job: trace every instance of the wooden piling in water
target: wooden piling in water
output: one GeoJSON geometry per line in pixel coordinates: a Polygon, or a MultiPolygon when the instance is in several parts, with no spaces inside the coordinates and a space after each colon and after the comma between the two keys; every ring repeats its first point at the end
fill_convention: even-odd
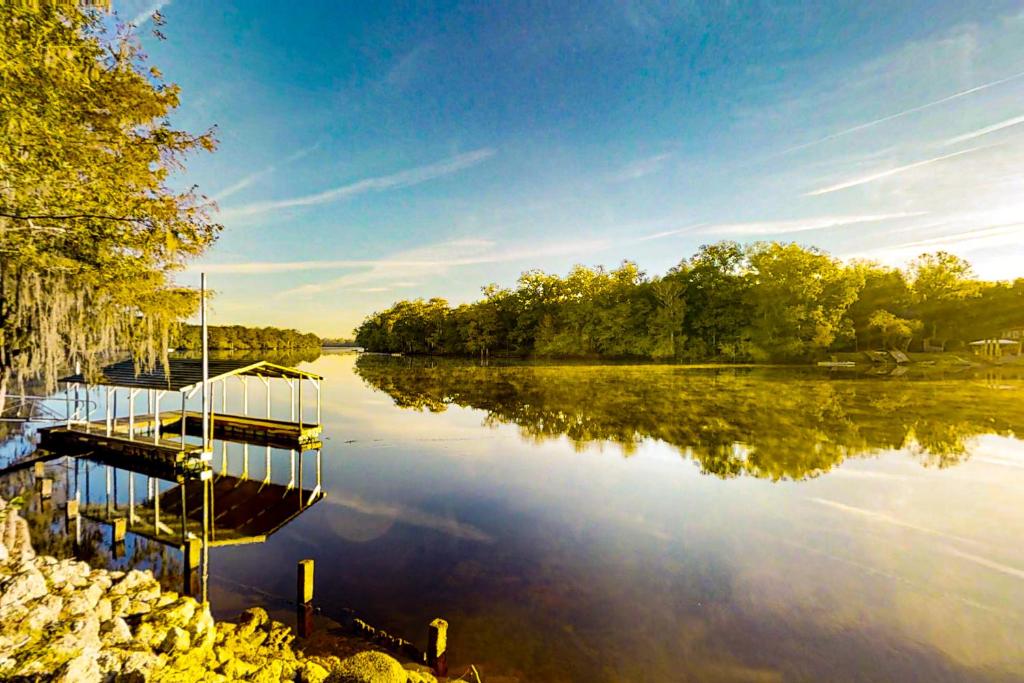
{"type": "Polygon", "coordinates": [[[183,593],[194,597],[200,592],[199,577],[200,579],[201,547],[201,543],[200,539],[192,537],[186,539],[182,548],[184,569],[183,576],[183,593]]]}
{"type": "Polygon", "coordinates": [[[314,560],[310,559],[305,559],[298,562],[297,571],[297,624],[298,635],[303,638],[308,638],[313,632],[313,616],[314,560]]]}
{"type": "Polygon", "coordinates": [[[127,519],[122,517],[112,520],[113,538],[113,542],[116,544],[124,541],[126,536],[127,528],[127,519]]]}
{"type": "Polygon", "coordinates": [[[427,665],[432,668],[437,676],[447,676],[448,669],[447,660],[447,633],[448,623],[443,619],[438,618],[430,622],[428,629],[427,665]]]}
{"type": "Polygon", "coordinates": [[[41,477],[36,479],[36,489],[42,499],[49,499],[52,495],[53,479],[46,477],[41,477]]]}
{"type": "Polygon", "coordinates": [[[34,473],[34,477],[37,479],[41,478],[45,476],[45,463],[41,461],[36,461],[33,465],[34,473]]]}

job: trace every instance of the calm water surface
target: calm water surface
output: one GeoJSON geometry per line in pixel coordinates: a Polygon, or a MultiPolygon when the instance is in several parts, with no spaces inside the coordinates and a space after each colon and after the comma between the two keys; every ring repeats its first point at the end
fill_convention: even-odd
{"type": "Polygon", "coordinates": [[[717,370],[656,366],[491,366],[329,353],[304,366],[325,376],[323,477],[328,496],[263,544],[212,549],[213,606],[226,616],[266,595],[291,595],[297,559],[316,559],[318,602],[329,611],[349,606],[376,625],[420,643],[430,618],[447,617],[455,669],[473,662],[483,673],[532,680],[643,681],[677,680],[722,681],[1003,681],[1024,679],[1024,445],[1024,382],[1010,375],[929,379],[841,376],[794,370],[717,370]]]}

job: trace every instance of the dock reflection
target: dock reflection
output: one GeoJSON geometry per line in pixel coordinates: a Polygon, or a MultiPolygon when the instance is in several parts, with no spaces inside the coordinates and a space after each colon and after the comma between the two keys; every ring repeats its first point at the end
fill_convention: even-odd
{"type": "Polygon", "coordinates": [[[221,444],[219,463],[210,463],[198,470],[173,472],[173,468],[155,467],[146,461],[122,458],[105,458],[100,454],[84,454],[69,458],[66,484],[66,530],[77,549],[82,545],[82,520],[109,528],[110,553],[116,559],[125,555],[125,543],[131,535],[181,552],[182,579],[181,592],[207,601],[211,548],[263,542],[323,498],[321,448],[282,451],[263,446],[260,467],[251,469],[249,444],[230,444],[241,449],[241,458],[231,458],[228,442],[221,444]],[[304,471],[311,470],[312,480],[304,483],[304,471]]]}

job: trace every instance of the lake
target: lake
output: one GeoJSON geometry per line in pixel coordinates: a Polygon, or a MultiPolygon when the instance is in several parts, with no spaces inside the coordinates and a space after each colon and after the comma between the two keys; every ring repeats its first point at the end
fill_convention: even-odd
{"type": "MultiPolygon", "coordinates": [[[[217,616],[233,616],[243,607],[293,595],[297,560],[316,559],[316,600],[328,614],[349,607],[372,624],[423,645],[428,621],[439,616],[449,619],[453,672],[473,663],[487,679],[619,681],[697,680],[702,681],[1024,681],[1024,441],[1024,380],[1014,373],[890,377],[786,368],[698,368],[654,365],[494,364],[329,353],[301,366],[324,376],[322,477],[327,496],[263,543],[211,549],[211,599],[217,616]]],[[[237,464],[242,451],[228,448],[228,460],[237,464]]],[[[139,549],[135,560],[160,564],[139,549]]]]}

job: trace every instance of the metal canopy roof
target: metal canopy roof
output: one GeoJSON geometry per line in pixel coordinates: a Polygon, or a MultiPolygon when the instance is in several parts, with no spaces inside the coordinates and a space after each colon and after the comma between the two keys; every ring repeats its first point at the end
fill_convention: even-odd
{"type": "MultiPolygon", "coordinates": [[[[87,380],[81,373],[61,378],[61,382],[159,390],[182,391],[191,389],[202,382],[202,359],[170,359],[166,375],[161,364],[152,372],[137,372],[134,361],[126,360],[102,368],[101,377],[87,380]]],[[[218,360],[208,360],[209,380],[213,381],[232,376],[247,375],[274,378],[323,379],[319,375],[294,368],[285,367],[265,361],[239,360],[218,360]]]]}

